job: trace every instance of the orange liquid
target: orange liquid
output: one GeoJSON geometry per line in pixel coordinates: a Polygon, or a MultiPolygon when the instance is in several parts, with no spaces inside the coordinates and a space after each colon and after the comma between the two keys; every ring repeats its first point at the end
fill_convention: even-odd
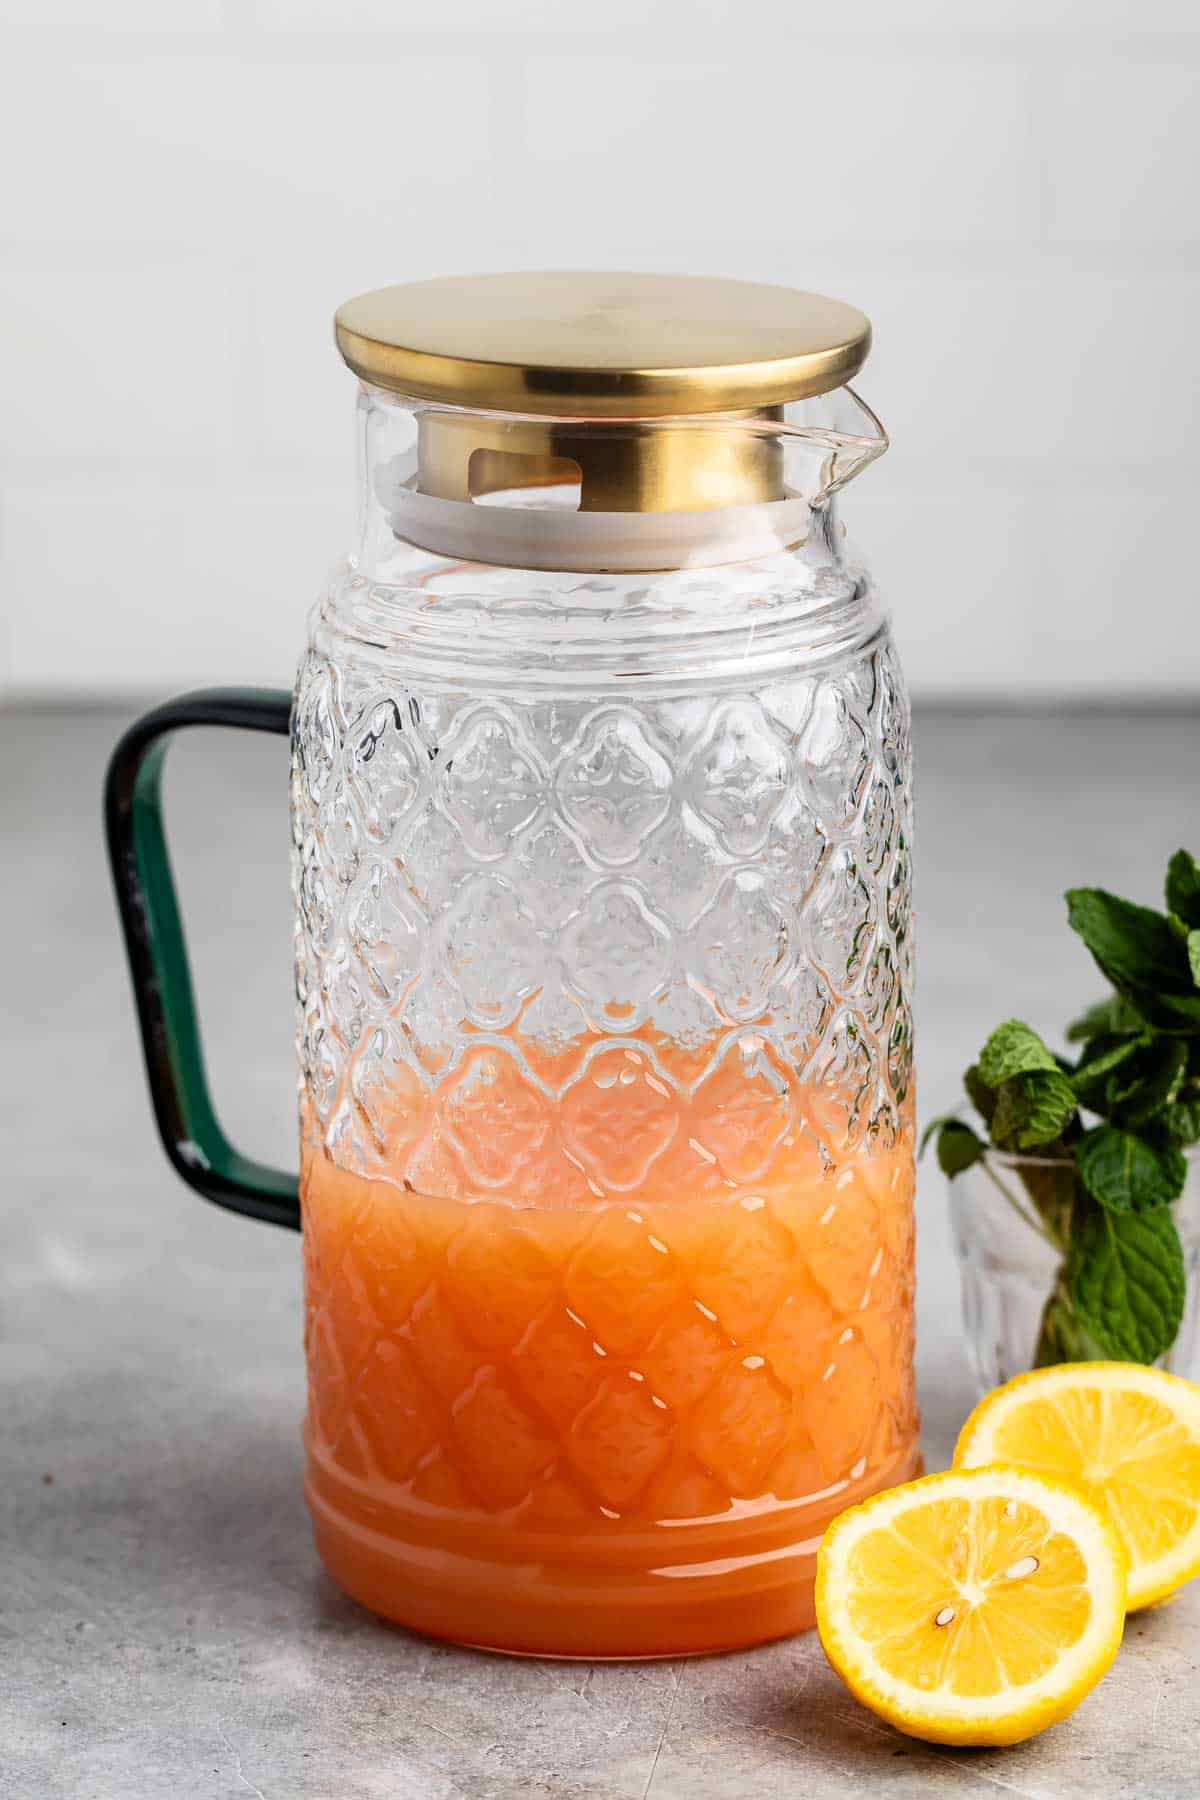
{"type": "MultiPolygon", "coordinates": [[[[597,1658],[676,1654],[748,1645],[810,1626],[815,1549],[826,1521],[850,1503],[915,1472],[917,1424],[912,1387],[912,1155],[910,1138],[826,1165],[803,1129],[768,1147],[762,1179],[736,1182],[727,1169],[752,1166],[757,1113],[729,1107],[730,1153],[696,1163],[695,1141],[681,1139],[644,1165],[648,1115],[621,1081],[598,1080],[586,1103],[615,1163],[630,1172],[625,1193],[564,1190],[559,1159],[550,1205],[416,1192],[387,1171],[370,1178],[338,1168],[311,1137],[302,1151],[308,1361],[307,1488],[320,1551],[335,1580],[367,1607],[427,1634],[513,1651],[597,1658]]],[[[450,1120],[463,1138],[462,1078],[412,1111],[396,1094],[388,1135],[397,1168],[449,1185],[455,1172],[439,1164],[450,1120]]],[[[538,1138],[492,1062],[486,1108],[538,1138]]],[[[633,1066],[633,1086],[647,1073],[629,1049],[610,1052],[633,1066]]],[[[472,1166],[487,1157],[485,1132],[472,1166]]]]}

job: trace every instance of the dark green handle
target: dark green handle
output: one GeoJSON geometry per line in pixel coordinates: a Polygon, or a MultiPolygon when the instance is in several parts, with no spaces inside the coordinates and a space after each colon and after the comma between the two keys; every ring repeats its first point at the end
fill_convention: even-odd
{"type": "Polygon", "coordinates": [[[185,945],[167,849],[161,809],[161,774],[166,752],[175,731],[199,725],[231,727],[288,735],[292,697],[285,690],[233,689],[200,690],[164,704],[139,719],[119,741],[110,762],[105,791],[105,821],[110,859],[136,1000],[146,1068],[159,1133],[173,1167],[185,1182],[216,1203],[247,1215],[297,1229],[301,1226],[297,1177],[244,1156],[229,1143],[216,1117],[207,1081],[185,945]]]}

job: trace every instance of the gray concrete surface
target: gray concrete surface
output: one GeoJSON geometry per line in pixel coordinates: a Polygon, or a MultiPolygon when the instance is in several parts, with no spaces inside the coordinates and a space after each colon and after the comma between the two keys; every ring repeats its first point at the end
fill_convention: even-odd
{"type": "MultiPolygon", "coordinates": [[[[301,1496],[298,1422],[302,1405],[298,1241],[205,1205],[175,1182],[154,1141],[98,836],[99,788],[118,715],[45,711],[0,715],[3,991],[0,1055],[0,1384],[0,1794],[19,1800],[385,1800],[581,1796],[642,1800],[854,1795],[1193,1796],[1200,1787],[1200,1591],[1130,1624],[1118,1665],[1071,1721],[1008,1753],[942,1751],[908,1742],[858,1708],[827,1668],[815,1638],[683,1664],[589,1666],[508,1660],[436,1646],[381,1626],[338,1594],[316,1564],[301,1496]]],[[[1061,889],[1079,878],[1147,894],[1177,840],[1200,846],[1200,718],[931,714],[919,719],[920,1070],[925,1114],[954,1096],[957,1072],[991,1021],[1013,1011],[1052,1029],[1095,985],[1062,923],[1061,889]]],[[[262,1155],[290,1157],[293,1102],[283,744],[214,734],[178,745],[168,783],[217,1094],[232,1133],[262,1155]]],[[[941,1466],[970,1402],[940,1175],[925,1166],[920,1187],[919,1377],[929,1466],[941,1466]]]]}

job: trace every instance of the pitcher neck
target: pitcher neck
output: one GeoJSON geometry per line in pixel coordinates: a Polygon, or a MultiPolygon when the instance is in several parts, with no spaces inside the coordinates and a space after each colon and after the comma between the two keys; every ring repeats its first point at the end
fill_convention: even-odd
{"type": "Polygon", "coordinates": [[[483,567],[603,574],[627,574],[715,567],[777,555],[830,537],[832,494],[887,446],[881,426],[848,389],[810,401],[746,412],[644,420],[560,419],[445,406],[405,398],[364,385],[359,399],[359,480],[356,566],[369,580],[386,582],[409,562],[404,547],[483,567]],[[859,431],[848,433],[836,414],[853,408],[859,431]]]}

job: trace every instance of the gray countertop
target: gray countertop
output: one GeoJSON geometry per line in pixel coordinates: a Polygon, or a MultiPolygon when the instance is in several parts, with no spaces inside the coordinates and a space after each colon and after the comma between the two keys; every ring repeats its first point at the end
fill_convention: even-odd
{"type": "MultiPolygon", "coordinates": [[[[1200,1589],[1130,1623],[1118,1665],[1070,1721],[1014,1751],[970,1753],[913,1744],[860,1709],[830,1672],[812,1635],[757,1651],[677,1663],[588,1665],[504,1659],[435,1645],[380,1625],[337,1592],[316,1563],[300,1489],[301,1354],[298,1240],[207,1207],[175,1182],[154,1139],[99,840],[99,791],[105,754],[124,718],[81,709],[0,714],[5,1022],[0,1050],[0,1166],[5,1171],[0,1270],[0,1370],[6,1405],[0,1451],[0,1793],[24,1800],[202,1800],[431,1800],[518,1796],[687,1797],[1014,1794],[1030,1796],[1193,1796],[1200,1748],[1200,1589]]],[[[1195,716],[940,714],[918,716],[919,1061],[925,1114],[954,1097],[958,1070],[992,1021],[1016,1011],[1051,1031],[1096,985],[1064,926],[1059,894],[1073,880],[1097,881],[1147,898],[1177,840],[1198,844],[1195,716]]],[[[179,744],[167,782],[217,1097],[233,1137],[277,1161],[293,1153],[285,747],[213,733],[179,744]]],[[[970,1401],[940,1175],[924,1164],[919,1193],[918,1373],[928,1466],[942,1466],[970,1401]]]]}

